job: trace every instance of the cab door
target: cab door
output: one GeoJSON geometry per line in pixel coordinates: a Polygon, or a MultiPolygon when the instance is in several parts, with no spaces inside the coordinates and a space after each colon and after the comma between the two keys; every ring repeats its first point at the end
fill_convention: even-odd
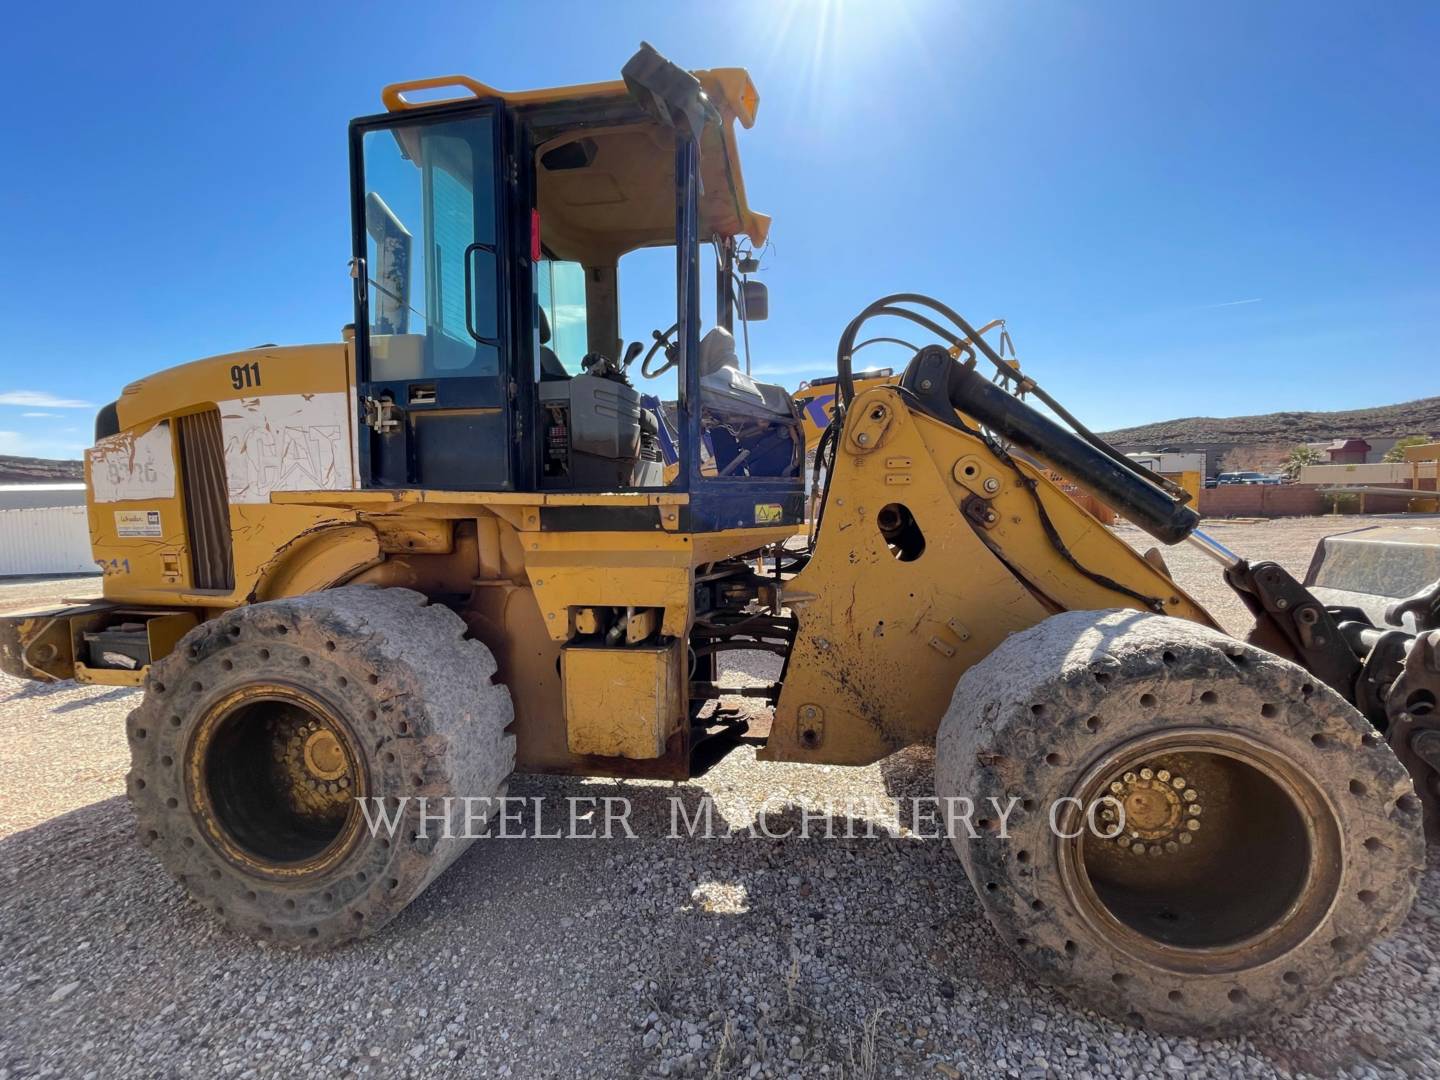
{"type": "Polygon", "coordinates": [[[355,121],[351,126],[351,153],[360,475],[364,486],[462,490],[501,490],[515,487],[517,457],[513,438],[511,378],[513,338],[507,288],[510,217],[506,210],[504,112],[497,102],[441,106],[355,121]]]}

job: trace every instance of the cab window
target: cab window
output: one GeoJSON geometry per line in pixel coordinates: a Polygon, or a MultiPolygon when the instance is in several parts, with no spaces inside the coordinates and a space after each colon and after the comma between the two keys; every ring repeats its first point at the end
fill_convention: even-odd
{"type": "Polygon", "coordinates": [[[539,306],[544,315],[541,336],[548,329],[548,340],[542,344],[552,351],[570,375],[582,374],[582,361],[588,350],[587,308],[584,269],[579,263],[545,258],[537,265],[537,286],[539,306]]]}
{"type": "Polygon", "coordinates": [[[492,118],[485,116],[447,122],[403,125],[368,131],[363,138],[365,192],[364,207],[370,323],[370,379],[383,382],[427,377],[497,375],[499,371],[496,204],[492,118]]]}

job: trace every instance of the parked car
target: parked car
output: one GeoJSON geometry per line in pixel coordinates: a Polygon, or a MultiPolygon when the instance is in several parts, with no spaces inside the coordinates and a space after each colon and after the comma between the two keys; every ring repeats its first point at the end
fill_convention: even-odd
{"type": "Polygon", "coordinates": [[[1255,471],[1222,472],[1213,485],[1207,481],[1207,486],[1250,485],[1277,485],[1285,482],[1285,478],[1279,474],[1266,474],[1255,471]]]}

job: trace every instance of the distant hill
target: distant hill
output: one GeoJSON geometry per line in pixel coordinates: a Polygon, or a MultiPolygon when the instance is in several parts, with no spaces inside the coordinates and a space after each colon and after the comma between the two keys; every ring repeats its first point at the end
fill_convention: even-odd
{"type": "Polygon", "coordinates": [[[76,460],[54,460],[0,455],[0,484],[83,482],[83,462],[76,460]]]}
{"type": "Polygon", "coordinates": [[[1164,421],[1103,433],[1104,439],[1117,445],[1156,449],[1177,444],[1212,444],[1227,445],[1283,443],[1289,445],[1354,436],[1370,439],[1394,439],[1410,435],[1440,433],[1440,397],[1430,397],[1395,405],[1331,412],[1282,412],[1225,418],[1193,417],[1164,421]]]}

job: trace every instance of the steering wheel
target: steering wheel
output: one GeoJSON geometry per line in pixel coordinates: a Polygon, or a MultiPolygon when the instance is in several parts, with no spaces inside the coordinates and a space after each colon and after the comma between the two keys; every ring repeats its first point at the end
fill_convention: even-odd
{"type": "Polygon", "coordinates": [[[679,361],[679,352],[677,344],[669,339],[677,332],[679,326],[678,321],[662,333],[659,329],[651,332],[654,342],[646,353],[641,365],[641,373],[647,378],[654,379],[664,374],[677,365],[679,361]],[[663,348],[664,362],[654,370],[651,370],[651,362],[663,348]]]}

